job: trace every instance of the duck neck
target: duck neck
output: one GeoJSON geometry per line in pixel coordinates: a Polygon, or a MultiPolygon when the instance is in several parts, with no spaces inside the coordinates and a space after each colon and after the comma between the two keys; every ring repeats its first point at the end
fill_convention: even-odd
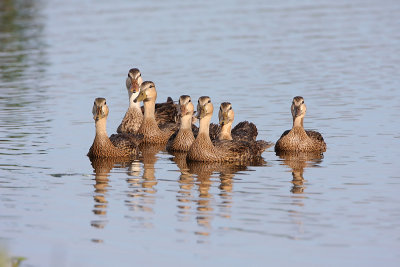
{"type": "Polygon", "coordinates": [[[199,135],[202,134],[206,134],[204,135],[209,136],[209,128],[210,124],[211,116],[206,116],[200,119],[199,135]]]}
{"type": "Polygon", "coordinates": [[[191,129],[192,116],[190,115],[185,115],[181,117],[181,122],[180,129],[185,130],[191,129]]]}
{"type": "Polygon", "coordinates": [[[154,119],[155,121],[155,102],[153,101],[148,101],[144,102],[144,118],[147,119],[154,119]]]}
{"type": "Polygon", "coordinates": [[[101,137],[105,136],[108,137],[106,129],[106,118],[102,118],[95,122],[96,133],[96,137],[101,137]]]}
{"type": "Polygon", "coordinates": [[[293,120],[293,128],[295,127],[299,127],[303,128],[303,121],[304,117],[303,116],[299,117],[301,116],[297,117],[294,117],[293,120]]]}
{"type": "Polygon", "coordinates": [[[223,125],[219,134],[218,137],[219,140],[232,140],[231,132],[232,124],[233,123],[229,123],[224,125],[223,125]]]}
{"type": "Polygon", "coordinates": [[[134,99],[138,96],[135,94],[131,94],[133,93],[128,92],[129,98],[129,108],[138,109],[140,109],[140,102],[134,102],[134,99]]]}

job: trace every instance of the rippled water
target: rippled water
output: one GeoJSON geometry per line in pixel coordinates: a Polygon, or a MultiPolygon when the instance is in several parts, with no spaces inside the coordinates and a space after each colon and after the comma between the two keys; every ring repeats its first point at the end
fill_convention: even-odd
{"type": "Polygon", "coordinates": [[[0,242],[10,257],[26,257],[21,266],[117,266],[174,264],[289,265],[335,266],[344,265],[397,266],[400,262],[400,179],[398,159],[400,155],[400,132],[398,115],[400,111],[400,5],[398,1],[216,1],[39,1],[8,0],[0,2],[0,242]],[[260,139],[276,141],[283,131],[291,127],[290,103],[293,96],[302,95],[307,103],[306,128],[320,130],[329,148],[322,158],[279,158],[270,147],[263,155],[265,164],[244,167],[190,164],[156,148],[148,151],[143,160],[127,163],[109,162],[90,162],[86,155],[95,135],[91,111],[94,97],[106,97],[109,106],[108,133],[114,133],[128,105],[125,83],[126,73],[132,66],[141,69],[144,79],[156,82],[159,102],[171,95],[175,100],[182,94],[190,94],[193,99],[209,94],[215,104],[230,100],[235,110],[236,122],[248,119],[258,125],[260,139]]]}

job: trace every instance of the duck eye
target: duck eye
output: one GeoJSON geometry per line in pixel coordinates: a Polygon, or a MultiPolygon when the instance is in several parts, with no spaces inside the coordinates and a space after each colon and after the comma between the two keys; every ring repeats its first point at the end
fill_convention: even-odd
{"type": "Polygon", "coordinates": [[[96,101],[94,101],[94,105],[96,105],[96,101]]]}
{"type": "Polygon", "coordinates": [[[208,100],[208,103],[211,103],[211,100],[208,100]]]}
{"type": "Polygon", "coordinates": [[[232,110],[232,108],[231,106],[229,110],[232,110]]]}
{"type": "Polygon", "coordinates": [[[304,100],[303,99],[302,104],[304,104],[304,100]]]}
{"type": "Polygon", "coordinates": [[[190,98],[188,102],[191,102],[190,98]]]}
{"type": "Polygon", "coordinates": [[[106,102],[104,102],[104,105],[106,105],[106,102]]]}

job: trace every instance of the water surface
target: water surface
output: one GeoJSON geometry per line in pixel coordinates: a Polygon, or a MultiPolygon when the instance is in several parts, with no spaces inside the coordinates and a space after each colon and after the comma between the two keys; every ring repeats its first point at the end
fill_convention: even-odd
{"type": "Polygon", "coordinates": [[[0,3],[0,211],[0,241],[10,256],[27,258],[20,266],[118,266],[175,264],[288,265],[336,266],[341,265],[398,266],[400,259],[399,159],[400,153],[398,115],[400,111],[400,27],[398,20],[400,5],[397,1],[261,1],[166,1],[38,1],[8,0],[0,3]],[[129,102],[124,84],[128,69],[139,67],[144,79],[155,81],[159,101],[189,93],[194,101],[200,96],[209,94],[217,109],[220,102],[230,101],[235,111],[235,121],[250,120],[258,126],[260,139],[275,141],[291,126],[290,104],[293,96],[302,95],[307,103],[306,128],[319,130],[327,141],[328,151],[321,157],[277,157],[271,148],[262,154],[265,162],[259,166],[239,166],[190,164],[157,148],[150,150],[142,160],[124,163],[111,161],[92,162],[85,156],[94,138],[94,124],[91,113],[94,97],[106,97],[110,110],[107,129],[109,134],[115,133],[129,102]]]}

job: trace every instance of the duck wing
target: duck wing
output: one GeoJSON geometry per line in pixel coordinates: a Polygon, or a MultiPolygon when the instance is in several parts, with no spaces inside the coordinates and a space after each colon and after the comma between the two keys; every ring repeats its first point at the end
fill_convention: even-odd
{"type": "Polygon", "coordinates": [[[132,148],[136,148],[142,141],[143,139],[143,135],[139,134],[135,135],[126,133],[120,133],[116,134],[112,134],[109,139],[113,144],[115,146],[121,148],[128,149],[132,147],[132,148]]]}
{"type": "Polygon", "coordinates": [[[171,97],[168,97],[166,102],[162,103],[156,103],[155,106],[155,116],[157,124],[170,123],[176,123],[178,115],[177,104],[174,103],[171,97]]]}
{"type": "Polygon", "coordinates": [[[322,151],[326,151],[326,144],[323,137],[322,136],[319,132],[310,130],[305,130],[306,134],[315,142],[319,145],[322,151]]]}
{"type": "Polygon", "coordinates": [[[232,132],[232,138],[236,140],[240,140],[255,141],[258,134],[258,131],[256,126],[253,122],[243,121],[239,123],[232,129],[231,134],[232,132]]]}
{"type": "Polygon", "coordinates": [[[312,139],[322,142],[324,142],[324,140],[322,136],[319,132],[310,130],[306,130],[306,134],[312,139]]]}
{"type": "Polygon", "coordinates": [[[261,154],[269,147],[273,144],[262,140],[256,141],[227,140],[215,140],[214,143],[215,147],[224,154],[227,161],[250,161],[259,159],[261,156],[261,154]]]}
{"type": "Polygon", "coordinates": [[[171,132],[171,134],[172,134],[177,131],[179,131],[179,123],[171,122],[166,122],[158,124],[159,129],[164,132],[171,132]]]}
{"type": "Polygon", "coordinates": [[[219,124],[211,123],[210,125],[209,132],[210,138],[213,142],[213,140],[217,140],[219,134],[221,130],[221,126],[219,124]]]}

